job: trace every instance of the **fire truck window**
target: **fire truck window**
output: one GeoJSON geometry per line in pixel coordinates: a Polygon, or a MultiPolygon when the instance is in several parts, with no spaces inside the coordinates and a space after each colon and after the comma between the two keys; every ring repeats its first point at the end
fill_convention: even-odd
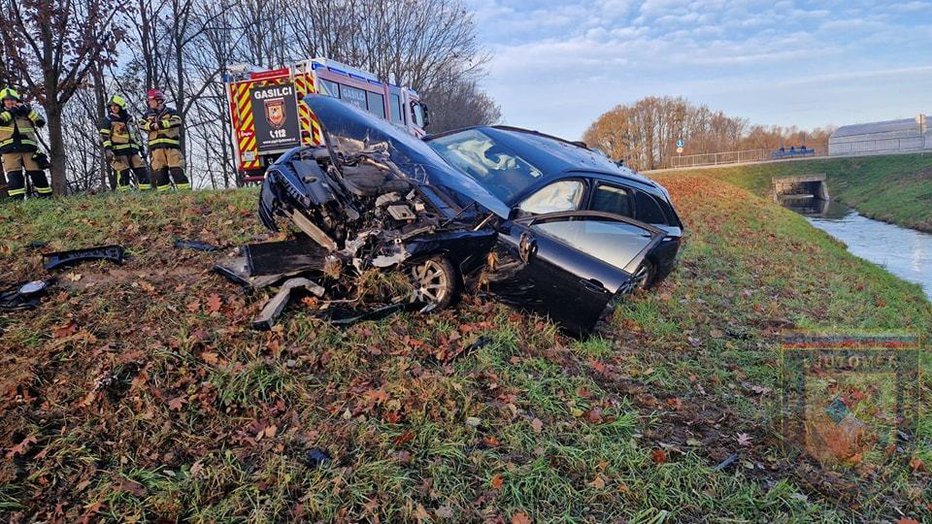
{"type": "Polygon", "coordinates": [[[362,109],[367,110],[366,92],[364,90],[341,84],[340,87],[341,99],[362,109]]]}
{"type": "Polygon", "coordinates": [[[390,102],[391,118],[393,123],[403,124],[401,107],[401,103],[400,96],[396,94],[390,94],[390,102]]]}
{"type": "Polygon", "coordinates": [[[331,97],[340,98],[339,85],[335,82],[327,80],[321,79],[321,84],[323,88],[320,93],[331,97]]]}
{"type": "Polygon", "coordinates": [[[371,92],[367,92],[368,106],[368,110],[372,113],[379,117],[384,119],[385,117],[384,100],[383,95],[371,92]]]}
{"type": "Polygon", "coordinates": [[[423,128],[423,113],[421,105],[416,103],[412,103],[413,120],[416,125],[423,128]]]}

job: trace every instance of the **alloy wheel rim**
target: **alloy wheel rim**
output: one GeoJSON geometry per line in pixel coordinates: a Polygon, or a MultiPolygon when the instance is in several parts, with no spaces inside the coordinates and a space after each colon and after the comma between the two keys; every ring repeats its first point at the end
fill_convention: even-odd
{"type": "Polygon", "coordinates": [[[434,260],[429,260],[424,263],[413,267],[411,271],[412,280],[415,287],[413,294],[413,301],[418,301],[436,304],[442,302],[446,297],[448,286],[448,277],[441,264],[434,260]]]}

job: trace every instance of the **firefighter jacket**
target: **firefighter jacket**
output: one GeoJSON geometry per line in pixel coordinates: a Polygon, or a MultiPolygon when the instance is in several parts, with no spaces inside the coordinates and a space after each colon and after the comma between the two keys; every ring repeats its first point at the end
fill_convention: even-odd
{"type": "Polygon", "coordinates": [[[0,153],[25,152],[34,152],[38,150],[38,145],[35,128],[44,126],[46,121],[33,109],[27,104],[20,104],[19,106],[8,110],[4,109],[0,112],[0,153]]]}
{"type": "Polygon", "coordinates": [[[180,149],[180,139],[182,120],[180,116],[175,109],[165,106],[160,110],[149,109],[144,116],[144,120],[140,123],[140,127],[144,130],[148,132],[148,146],[149,150],[161,149],[180,149]]]}
{"type": "Polygon", "coordinates": [[[117,156],[132,155],[138,153],[141,148],[137,138],[135,124],[132,118],[125,110],[121,110],[119,114],[108,113],[101,121],[99,125],[99,131],[101,138],[103,147],[110,150],[117,156]]]}

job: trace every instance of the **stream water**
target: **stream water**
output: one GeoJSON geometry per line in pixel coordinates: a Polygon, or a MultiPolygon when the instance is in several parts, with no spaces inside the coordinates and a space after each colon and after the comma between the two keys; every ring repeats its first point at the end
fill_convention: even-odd
{"type": "Polygon", "coordinates": [[[851,208],[836,202],[827,202],[815,199],[783,201],[785,206],[806,216],[809,222],[846,244],[852,254],[882,266],[891,273],[907,281],[918,283],[922,286],[927,297],[932,301],[932,235],[915,230],[894,225],[864,217],[851,208]]]}

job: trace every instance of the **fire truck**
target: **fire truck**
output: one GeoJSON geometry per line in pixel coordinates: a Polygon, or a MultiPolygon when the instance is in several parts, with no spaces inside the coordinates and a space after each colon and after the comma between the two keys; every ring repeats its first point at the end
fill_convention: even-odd
{"type": "Polygon", "coordinates": [[[264,71],[254,71],[248,66],[231,66],[223,77],[229,104],[232,137],[236,166],[241,183],[261,181],[268,166],[287,150],[302,145],[319,145],[323,143],[321,127],[303,100],[307,94],[316,93],[339,98],[405,129],[418,138],[424,136],[428,120],[427,109],[413,89],[388,83],[365,71],[325,58],[313,58],[279,69],[264,71]]]}

